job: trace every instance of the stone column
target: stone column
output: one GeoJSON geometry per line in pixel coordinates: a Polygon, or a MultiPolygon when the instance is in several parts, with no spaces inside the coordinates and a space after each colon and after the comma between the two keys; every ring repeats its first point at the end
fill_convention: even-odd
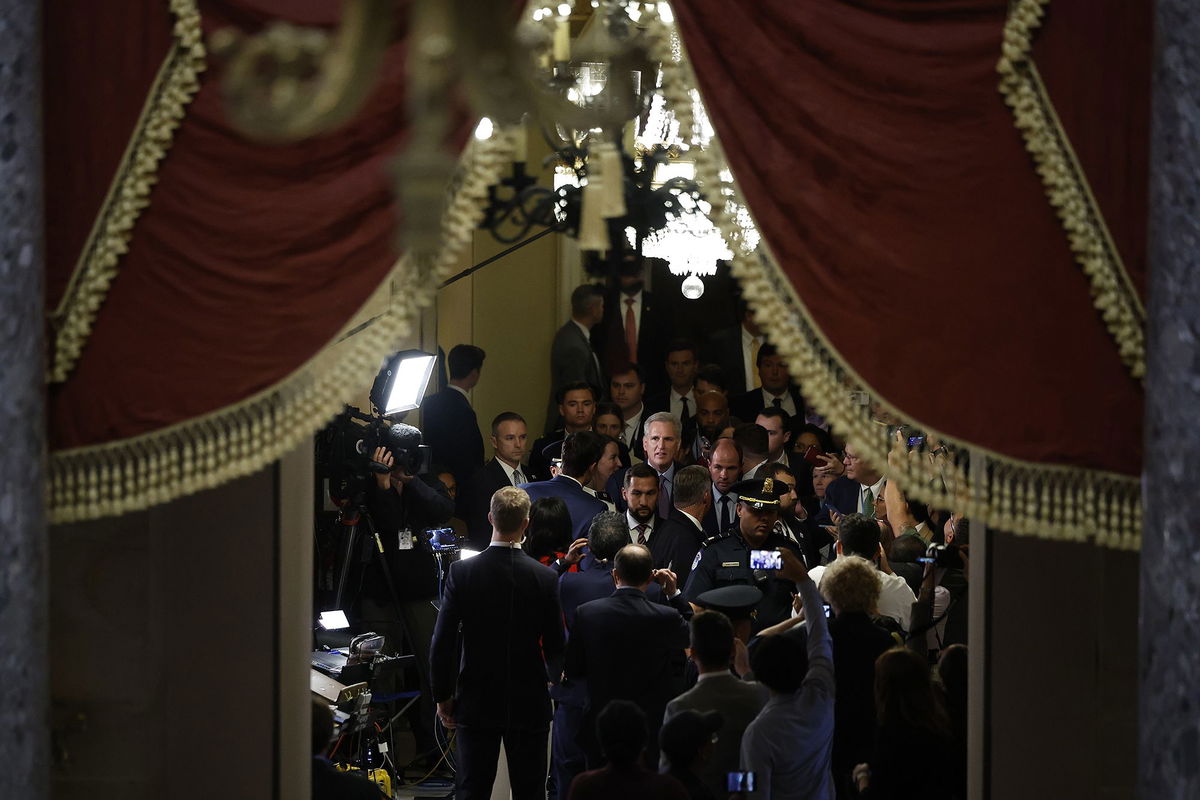
{"type": "Polygon", "coordinates": [[[46,529],[44,511],[44,391],[40,3],[29,0],[0,0],[0,355],[0,435],[5,439],[0,464],[0,643],[0,793],[0,797],[47,798],[49,781],[46,529]]]}
{"type": "Polygon", "coordinates": [[[1145,798],[1200,798],[1200,569],[1196,568],[1200,544],[1200,524],[1196,517],[1200,471],[1200,215],[1200,23],[1191,0],[1157,0],[1152,124],[1149,306],[1148,310],[1144,488],[1145,530],[1141,560],[1139,796],[1145,798]]]}

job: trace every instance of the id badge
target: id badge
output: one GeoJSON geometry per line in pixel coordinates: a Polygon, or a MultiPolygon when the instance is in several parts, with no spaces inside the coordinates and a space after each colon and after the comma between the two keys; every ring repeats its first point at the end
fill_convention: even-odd
{"type": "Polygon", "coordinates": [[[414,546],[413,532],[409,529],[403,529],[398,532],[398,550],[412,550],[414,546]]]}

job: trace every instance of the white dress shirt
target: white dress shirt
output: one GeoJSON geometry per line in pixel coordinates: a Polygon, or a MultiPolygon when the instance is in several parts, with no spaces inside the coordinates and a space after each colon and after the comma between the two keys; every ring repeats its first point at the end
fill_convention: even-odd
{"type": "MultiPolygon", "coordinates": [[[[785,390],[783,394],[777,398],[781,400],[780,408],[790,416],[795,416],[797,412],[796,406],[790,392],[785,390]]],[[[772,394],[764,388],[760,390],[763,398],[764,408],[773,407],[776,396],[772,394]]]]}
{"type": "MultiPolygon", "coordinates": [[[[889,617],[898,621],[902,629],[907,632],[910,626],[912,607],[916,597],[906,580],[898,575],[877,571],[881,584],[881,591],[877,610],[879,615],[889,617]]],[[[815,566],[808,571],[814,582],[819,586],[826,567],[825,566],[815,566]]],[[[836,560],[846,557],[839,555],[836,560]]]]}
{"type": "Polygon", "coordinates": [[[626,512],[626,520],[629,527],[630,542],[635,544],[638,543],[638,534],[636,529],[639,524],[646,524],[645,536],[648,544],[654,532],[655,517],[651,517],[650,521],[646,523],[641,523],[636,520],[628,510],[626,512]]]}
{"type": "Polygon", "coordinates": [[[528,476],[524,474],[524,470],[520,468],[520,465],[513,467],[507,464],[504,460],[497,457],[496,459],[504,471],[507,478],[512,486],[519,486],[520,484],[528,482],[528,476]],[[520,477],[517,477],[519,473],[520,477]]]}
{"type": "Polygon", "coordinates": [[[696,412],[696,402],[694,385],[686,395],[679,395],[673,387],[669,393],[669,411],[674,415],[682,422],[685,418],[683,411],[683,400],[686,396],[688,403],[688,412],[686,417],[694,416],[696,412]]]}
{"type": "Polygon", "coordinates": [[[736,510],[737,498],[736,494],[731,491],[727,494],[723,494],[719,491],[714,482],[712,489],[714,512],[718,525],[718,532],[724,532],[727,524],[732,524],[737,521],[736,510]],[[730,501],[728,505],[730,518],[729,520],[725,520],[722,515],[722,510],[721,499],[727,497],[730,501]]]}
{"type": "Polygon", "coordinates": [[[639,404],[637,411],[631,418],[624,420],[624,428],[622,432],[622,437],[624,442],[631,450],[635,445],[638,430],[640,426],[642,414],[644,413],[644,404],[639,404]]]}
{"type": "Polygon", "coordinates": [[[758,337],[752,336],[743,325],[741,329],[742,337],[742,349],[745,383],[747,390],[752,390],[755,386],[757,374],[757,366],[755,362],[754,353],[755,341],[760,346],[766,342],[761,333],[758,337]]]}
{"type": "MultiPolygon", "coordinates": [[[[879,498],[886,482],[886,478],[880,478],[877,482],[870,487],[872,495],[873,501],[879,498]]],[[[868,514],[873,516],[873,502],[872,505],[872,510],[868,512],[863,506],[863,502],[865,498],[863,489],[867,488],[860,484],[859,489],[858,507],[859,513],[868,514]]]]}

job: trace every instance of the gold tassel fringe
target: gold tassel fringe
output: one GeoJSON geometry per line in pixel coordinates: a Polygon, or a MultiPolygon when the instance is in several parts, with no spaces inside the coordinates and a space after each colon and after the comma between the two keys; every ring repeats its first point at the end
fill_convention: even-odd
{"type": "MultiPolygon", "coordinates": [[[[1084,469],[1021,461],[957,440],[904,415],[884,401],[851,369],[820,332],[788,278],[777,265],[763,237],[755,251],[747,243],[745,220],[752,219],[715,135],[707,147],[694,147],[697,178],[711,207],[710,218],[721,231],[734,255],[731,267],[756,318],[785,358],[811,405],[871,463],[879,465],[911,495],[937,507],[949,508],[1002,531],[1051,539],[1090,541],[1102,546],[1124,549],[1140,548],[1141,523],[1140,484],[1136,477],[1084,469]],[[941,449],[923,446],[906,452],[895,446],[879,416],[911,424],[945,446],[941,449]],[[872,405],[858,405],[853,395],[863,391],[876,400],[872,405]]],[[[655,14],[650,15],[646,31],[655,58],[663,64],[663,92],[679,123],[681,139],[691,141],[695,121],[691,95],[697,85],[676,31],[655,14]]]]}
{"type": "MultiPolygon", "coordinates": [[[[341,409],[344,386],[362,384],[365,376],[373,376],[383,356],[397,348],[418,322],[421,311],[434,301],[438,285],[457,269],[459,255],[471,242],[487,201],[487,187],[496,183],[512,158],[512,137],[501,130],[488,141],[471,140],[463,154],[442,219],[442,248],[424,264],[402,257],[378,291],[391,292],[390,307],[368,327],[338,346],[329,345],[273,388],[217,412],[144,435],[102,445],[52,452],[49,461],[49,514],[51,523],[60,524],[123,514],[148,508],[256,472],[306,440],[341,409]]],[[[345,329],[332,342],[342,339],[345,329]]]]}

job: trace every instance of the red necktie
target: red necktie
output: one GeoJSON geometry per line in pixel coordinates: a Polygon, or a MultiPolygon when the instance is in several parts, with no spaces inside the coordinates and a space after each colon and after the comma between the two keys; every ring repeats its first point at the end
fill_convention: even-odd
{"type": "Polygon", "coordinates": [[[637,363],[637,330],[636,321],[633,308],[635,302],[634,298],[628,298],[625,300],[626,306],[626,310],[624,323],[626,344],[631,362],[637,363]]]}

